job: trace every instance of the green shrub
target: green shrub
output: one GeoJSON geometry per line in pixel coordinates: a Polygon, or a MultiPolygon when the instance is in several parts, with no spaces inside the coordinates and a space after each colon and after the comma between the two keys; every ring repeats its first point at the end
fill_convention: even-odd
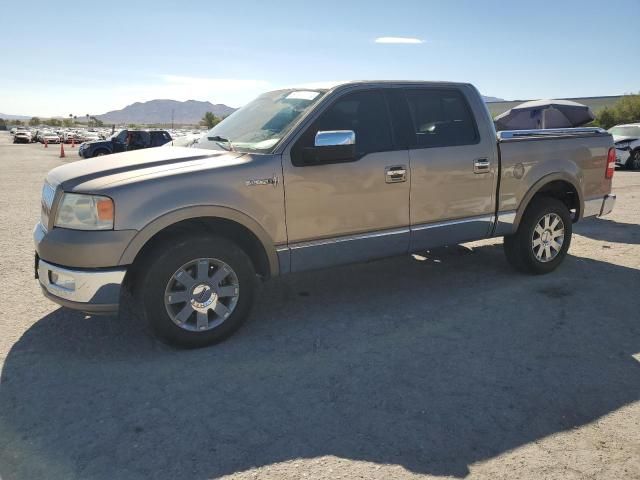
{"type": "Polygon", "coordinates": [[[611,107],[606,107],[596,113],[596,118],[593,123],[597,126],[608,129],[617,124],[640,122],[640,94],[633,94],[624,96],[611,107]]]}

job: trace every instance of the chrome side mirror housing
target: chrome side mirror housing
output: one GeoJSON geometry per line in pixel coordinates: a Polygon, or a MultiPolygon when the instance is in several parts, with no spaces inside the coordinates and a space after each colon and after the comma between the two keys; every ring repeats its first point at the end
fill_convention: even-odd
{"type": "Polygon", "coordinates": [[[317,147],[345,146],[346,145],[355,145],[356,137],[354,130],[334,130],[332,131],[318,131],[315,136],[314,146],[317,147]]]}

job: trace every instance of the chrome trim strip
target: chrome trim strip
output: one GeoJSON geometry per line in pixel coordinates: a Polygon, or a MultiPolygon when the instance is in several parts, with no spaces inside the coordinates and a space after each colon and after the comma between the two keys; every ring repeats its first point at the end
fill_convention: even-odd
{"type": "Polygon", "coordinates": [[[291,269],[291,252],[288,246],[287,245],[276,247],[276,254],[278,259],[279,269],[280,274],[290,273],[291,269]]]}
{"type": "Polygon", "coordinates": [[[517,217],[517,213],[516,209],[511,211],[502,212],[498,212],[498,222],[507,224],[512,225],[515,223],[516,215],[517,217]]]}
{"type": "Polygon", "coordinates": [[[517,211],[515,210],[508,211],[498,212],[497,220],[494,227],[492,231],[492,236],[499,236],[508,235],[514,233],[516,217],[517,217],[517,211]]]}
{"type": "Polygon", "coordinates": [[[486,222],[490,223],[493,219],[493,215],[481,215],[483,216],[468,217],[461,219],[452,220],[443,222],[423,224],[416,225],[411,227],[411,232],[435,228],[447,227],[455,225],[476,222],[486,222]]]}
{"type": "Polygon", "coordinates": [[[498,131],[498,139],[503,140],[527,137],[544,137],[553,136],[557,137],[562,136],[573,136],[598,135],[607,134],[606,130],[596,127],[586,127],[582,128],[567,128],[545,129],[513,130],[498,131]]]}
{"type": "Polygon", "coordinates": [[[369,239],[393,235],[404,234],[409,233],[409,228],[399,228],[390,230],[372,232],[370,233],[350,235],[341,237],[335,237],[312,241],[301,242],[289,245],[290,250],[295,250],[303,248],[314,247],[358,240],[369,239]]]}

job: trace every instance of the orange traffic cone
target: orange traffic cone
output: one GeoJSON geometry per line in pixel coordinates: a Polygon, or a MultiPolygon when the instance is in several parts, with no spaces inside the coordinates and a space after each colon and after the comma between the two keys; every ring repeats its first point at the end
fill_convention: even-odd
{"type": "Polygon", "coordinates": [[[46,139],[45,138],[44,144],[44,148],[48,148],[48,143],[46,139]]]}
{"type": "Polygon", "coordinates": [[[60,158],[65,158],[64,146],[64,142],[61,142],[60,145],[61,145],[60,152],[60,158]]]}
{"type": "Polygon", "coordinates": [[[75,137],[72,137],[71,146],[71,148],[75,148],[75,137]]]}

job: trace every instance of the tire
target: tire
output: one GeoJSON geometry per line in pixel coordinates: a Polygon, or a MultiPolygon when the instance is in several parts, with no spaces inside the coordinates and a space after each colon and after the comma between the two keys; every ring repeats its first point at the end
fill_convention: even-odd
{"type": "Polygon", "coordinates": [[[105,150],[97,150],[92,156],[92,158],[95,157],[103,156],[108,154],[109,153],[105,150]]]}
{"type": "Polygon", "coordinates": [[[527,208],[516,233],[512,235],[504,237],[504,249],[506,257],[511,266],[521,272],[531,274],[544,274],[552,272],[562,263],[570,246],[572,233],[572,220],[569,210],[565,204],[555,198],[547,197],[540,197],[533,200],[527,208]],[[562,237],[557,235],[562,229],[562,237]],[[561,248],[556,248],[559,244],[561,248]]]}
{"type": "Polygon", "coordinates": [[[628,170],[640,170],[640,149],[636,149],[636,150],[632,152],[625,165],[628,170]]]}
{"type": "Polygon", "coordinates": [[[162,243],[150,253],[140,267],[135,289],[135,294],[144,316],[154,333],[162,340],[173,345],[186,348],[199,348],[220,342],[236,331],[246,319],[252,306],[257,286],[257,277],[251,260],[243,250],[223,237],[184,235],[178,238],[162,243]]]}

